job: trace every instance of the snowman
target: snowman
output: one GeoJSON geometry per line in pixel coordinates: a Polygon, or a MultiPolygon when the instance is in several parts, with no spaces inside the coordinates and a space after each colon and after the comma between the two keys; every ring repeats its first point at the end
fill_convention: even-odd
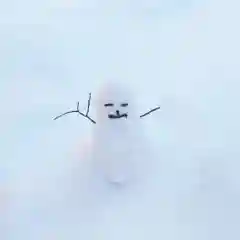
{"type": "Polygon", "coordinates": [[[96,120],[93,120],[89,115],[91,99],[91,94],[89,94],[88,106],[86,114],[79,111],[79,102],[77,105],[77,109],[75,110],[64,113],[56,117],[55,120],[65,115],[72,113],[77,113],[89,120],[94,126],[92,138],[88,147],[88,164],[95,176],[99,176],[99,180],[105,180],[112,184],[120,186],[140,180],[150,164],[146,162],[147,146],[147,142],[144,136],[143,129],[140,119],[159,109],[160,107],[155,108],[141,115],[136,112],[136,103],[134,102],[133,95],[130,90],[119,84],[110,82],[104,85],[99,92],[96,99],[96,120]]]}

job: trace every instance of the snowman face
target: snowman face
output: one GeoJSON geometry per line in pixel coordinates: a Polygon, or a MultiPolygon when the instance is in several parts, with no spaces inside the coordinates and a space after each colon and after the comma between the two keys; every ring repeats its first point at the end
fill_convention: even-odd
{"type": "Polygon", "coordinates": [[[99,95],[97,110],[97,115],[98,121],[106,120],[115,121],[124,121],[128,120],[129,117],[133,116],[134,112],[132,98],[131,100],[130,95],[127,90],[115,85],[106,85],[108,86],[102,90],[99,95]]]}
{"type": "Polygon", "coordinates": [[[126,118],[128,117],[127,106],[128,108],[128,103],[125,103],[115,104],[119,106],[117,106],[116,107],[114,103],[105,103],[104,106],[105,107],[109,109],[108,111],[107,109],[108,114],[108,118],[111,119],[115,119],[126,118]]]}

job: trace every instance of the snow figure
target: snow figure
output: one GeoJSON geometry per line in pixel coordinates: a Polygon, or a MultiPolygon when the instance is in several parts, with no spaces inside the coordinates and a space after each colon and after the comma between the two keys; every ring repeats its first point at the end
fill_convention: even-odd
{"type": "Polygon", "coordinates": [[[129,91],[121,86],[114,84],[108,84],[105,88],[101,90],[97,99],[97,124],[93,134],[93,143],[92,156],[97,168],[102,171],[107,180],[112,183],[121,184],[126,182],[140,174],[141,159],[139,155],[141,148],[143,151],[142,144],[142,138],[140,137],[139,118],[136,112],[133,100],[129,91]]]}
{"type": "Polygon", "coordinates": [[[151,112],[160,108],[156,108],[140,116],[137,112],[132,92],[120,84],[114,83],[108,83],[100,90],[96,99],[96,121],[89,117],[89,110],[91,98],[91,94],[88,103],[88,107],[86,115],[79,111],[79,103],[77,106],[77,110],[67,112],[55,118],[56,119],[66,114],[75,112],[85,117],[95,124],[93,131],[92,139],[90,145],[90,158],[87,160],[90,161],[91,169],[97,175],[111,183],[122,185],[127,182],[134,181],[141,178],[143,172],[146,172],[147,168],[150,164],[146,162],[146,156],[147,152],[145,151],[147,144],[143,135],[140,118],[145,116],[151,112]],[[142,161],[145,157],[145,163],[142,161]]]}

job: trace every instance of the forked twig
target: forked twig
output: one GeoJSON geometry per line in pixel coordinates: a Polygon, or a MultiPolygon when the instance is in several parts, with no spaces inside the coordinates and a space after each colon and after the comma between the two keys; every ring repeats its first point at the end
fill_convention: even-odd
{"type": "Polygon", "coordinates": [[[86,114],[83,113],[79,111],[79,102],[77,102],[77,110],[72,110],[64,113],[54,118],[54,120],[56,120],[68,114],[73,113],[77,113],[91,121],[92,123],[96,124],[96,123],[93,119],[89,117],[90,106],[91,100],[91,93],[89,93],[89,96],[87,109],[86,114]]]}
{"type": "Polygon", "coordinates": [[[86,115],[88,116],[90,108],[91,98],[91,93],[89,93],[89,96],[87,110],[86,115]]]}
{"type": "Polygon", "coordinates": [[[157,107],[141,115],[140,118],[144,117],[155,111],[159,110],[160,108],[161,107],[157,107]]]}

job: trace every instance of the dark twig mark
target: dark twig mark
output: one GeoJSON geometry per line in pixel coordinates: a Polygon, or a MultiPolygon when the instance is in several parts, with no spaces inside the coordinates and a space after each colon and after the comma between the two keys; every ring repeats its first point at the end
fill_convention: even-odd
{"type": "Polygon", "coordinates": [[[56,120],[68,114],[75,113],[79,114],[84,117],[91,121],[92,123],[96,124],[96,123],[93,119],[89,117],[90,106],[91,100],[91,93],[89,93],[89,96],[87,109],[86,114],[83,113],[79,111],[79,102],[77,102],[77,110],[72,110],[64,113],[54,118],[54,120],[56,120]]]}
{"type": "Polygon", "coordinates": [[[155,111],[159,110],[160,108],[161,107],[157,107],[141,115],[140,118],[144,117],[155,111]]]}

